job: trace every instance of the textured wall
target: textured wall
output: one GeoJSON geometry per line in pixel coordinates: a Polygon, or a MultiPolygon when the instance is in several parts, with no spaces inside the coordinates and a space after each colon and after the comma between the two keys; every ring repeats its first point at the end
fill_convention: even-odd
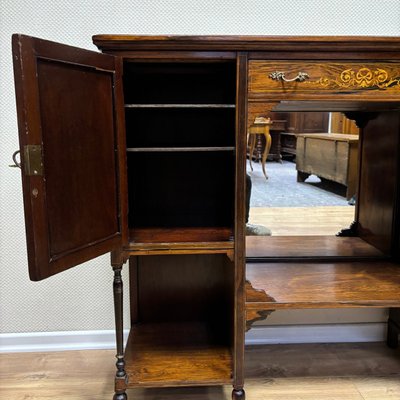
{"type": "MultiPolygon", "coordinates": [[[[98,1],[0,0],[0,8],[0,117],[0,333],[19,332],[113,329],[112,294],[112,273],[109,264],[109,256],[105,256],[39,283],[29,282],[27,270],[21,188],[19,171],[7,167],[12,153],[17,147],[17,129],[12,71],[10,38],[12,33],[23,33],[94,50],[90,35],[100,33],[169,34],[254,34],[277,35],[400,35],[400,2],[396,0],[369,1],[365,0],[246,0],[202,0],[170,0],[98,1]]],[[[363,313],[352,314],[346,311],[345,316],[333,313],[308,314],[307,320],[312,323],[325,321],[374,320],[382,318],[382,314],[370,311],[363,313]]],[[[282,320],[276,312],[275,323],[298,322],[299,314],[282,315],[282,320]]]]}

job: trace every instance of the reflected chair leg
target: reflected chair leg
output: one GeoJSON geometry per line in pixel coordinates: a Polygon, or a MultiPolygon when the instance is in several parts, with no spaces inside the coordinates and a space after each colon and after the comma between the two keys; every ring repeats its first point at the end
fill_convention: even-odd
{"type": "Polygon", "coordinates": [[[272,142],[271,136],[269,132],[269,127],[265,134],[264,134],[266,142],[264,152],[262,156],[262,167],[263,173],[266,179],[268,179],[265,168],[267,158],[270,151],[271,146],[272,142]]]}
{"type": "Polygon", "coordinates": [[[249,148],[250,146],[249,153],[249,162],[251,170],[252,172],[253,170],[252,163],[252,159],[255,147],[255,143],[256,141],[255,136],[254,134],[250,134],[249,137],[249,148]]]}
{"type": "Polygon", "coordinates": [[[123,337],[123,284],[121,275],[122,265],[120,266],[113,266],[114,274],[113,288],[114,298],[115,323],[116,331],[116,342],[117,352],[116,356],[117,360],[116,364],[117,370],[115,378],[115,393],[112,400],[127,400],[127,396],[125,392],[126,388],[126,377],[124,356],[123,337]]]}

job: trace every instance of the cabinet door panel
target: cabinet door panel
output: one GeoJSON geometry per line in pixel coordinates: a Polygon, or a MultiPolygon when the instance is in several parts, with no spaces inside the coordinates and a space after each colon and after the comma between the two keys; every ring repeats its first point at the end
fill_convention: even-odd
{"type": "Polygon", "coordinates": [[[26,227],[30,276],[32,280],[40,280],[121,246],[122,242],[124,205],[123,196],[119,195],[124,182],[124,145],[120,61],[113,57],[21,35],[13,35],[13,53],[19,129],[26,227]],[[35,144],[41,154],[42,172],[29,167],[29,148],[35,144]]]}

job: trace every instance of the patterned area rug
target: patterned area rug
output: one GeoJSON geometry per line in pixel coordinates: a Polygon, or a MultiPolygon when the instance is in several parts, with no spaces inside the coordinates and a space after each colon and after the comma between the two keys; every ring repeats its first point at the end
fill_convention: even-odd
{"type": "Polygon", "coordinates": [[[267,162],[266,167],[266,171],[269,178],[267,181],[262,173],[261,164],[253,162],[253,172],[251,170],[247,160],[247,171],[252,180],[251,207],[299,207],[322,206],[349,206],[345,196],[346,188],[336,183],[327,181],[322,181],[317,177],[313,175],[308,178],[304,183],[297,181],[297,177],[296,166],[294,162],[284,161],[282,163],[274,162],[267,162]]]}

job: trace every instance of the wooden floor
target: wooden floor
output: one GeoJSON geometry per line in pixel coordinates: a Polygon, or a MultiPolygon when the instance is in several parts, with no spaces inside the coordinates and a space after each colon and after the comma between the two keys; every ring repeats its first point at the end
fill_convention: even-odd
{"type": "MultiPolygon", "coordinates": [[[[382,343],[366,343],[364,344],[325,344],[279,345],[248,347],[246,351],[246,400],[400,400],[400,350],[390,350],[382,343]]],[[[84,400],[111,400],[113,395],[114,351],[91,350],[62,352],[5,354],[0,354],[0,398],[6,400],[36,400],[43,399],[84,400]]],[[[218,387],[128,390],[128,400],[230,400],[231,388],[227,386],[223,388],[218,387]]]]}
{"type": "Polygon", "coordinates": [[[260,224],[268,227],[272,232],[273,236],[311,235],[334,235],[343,228],[348,228],[354,220],[355,207],[349,206],[323,206],[319,207],[281,207],[283,208],[271,207],[267,208],[261,207],[251,207],[249,223],[260,224]]]}

